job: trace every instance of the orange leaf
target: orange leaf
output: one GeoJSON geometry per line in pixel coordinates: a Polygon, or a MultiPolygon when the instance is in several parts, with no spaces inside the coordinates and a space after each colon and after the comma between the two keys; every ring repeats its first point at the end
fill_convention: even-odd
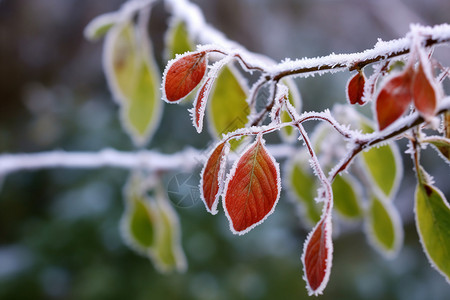
{"type": "Polygon", "coordinates": [[[202,172],[201,176],[202,180],[200,186],[201,198],[205,204],[208,211],[213,214],[213,215],[217,213],[217,206],[221,192],[222,192],[224,179],[226,160],[226,156],[228,152],[229,148],[229,144],[226,142],[222,142],[214,149],[209,158],[202,172]]]}
{"type": "Polygon", "coordinates": [[[279,167],[272,156],[268,153],[264,145],[262,138],[258,137],[256,141],[249,147],[235,163],[227,179],[224,195],[224,208],[230,223],[230,228],[234,233],[243,234],[264,221],[266,217],[272,213],[279,198],[280,192],[280,182],[279,167]]]}
{"type": "Polygon", "coordinates": [[[165,78],[163,85],[166,100],[171,103],[180,101],[192,91],[200,82],[206,73],[207,61],[206,52],[198,52],[179,57],[171,62],[167,67],[164,78],[165,78]]]}
{"type": "Polygon", "coordinates": [[[349,81],[347,85],[347,97],[351,105],[357,104],[362,105],[366,103],[362,100],[364,90],[365,82],[365,77],[363,72],[361,71],[360,71],[354,75],[349,81]]]}
{"type": "Polygon", "coordinates": [[[417,70],[414,77],[413,82],[413,94],[414,104],[418,111],[427,119],[433,117],[436,111],[437,102],[436,91],[432,82],[431,75],[426,74],[423,63],[420,62],[417,70]]]}
{"type": "Polygon", "coordinates": [[[328,282],[331,269],[333,247],[331,239],[331,221],[329,215],[325,215],[308,236],[304,246],[304,252],[302,258],[305,274],[304,278],[307,283],[307,287],[309,295],[318,295],[322,293],[328,282]]]}
{"type": "Polygon", "coordinates": [[[197,95],[194,103],[193,118],[194,126],[199,134],[202,131],[204,114],[207,100],[207,98],[211,89],[213,79],[214,78],[210,77],[206,79],[199,91],[197,95]]]}
{"type": "Polygon", "coordinates": [[[376,99],[376,111],[379,129],[382,130],[394,122],[404,114],[412,100],[411,86],[412,80],[412,70],[408,68],[407,70],[400,74],[392,77],[387,80],[381,89],[376,99]]]}

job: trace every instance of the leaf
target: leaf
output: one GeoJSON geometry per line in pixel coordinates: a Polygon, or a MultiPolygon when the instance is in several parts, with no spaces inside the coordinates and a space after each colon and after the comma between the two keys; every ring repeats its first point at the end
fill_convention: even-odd
{"type": "Polygon", "coordinates": [[[386,200],[373,196],[371,199],[367,214],[366,231],[370,244],[377,250],[388,258],[392,258],[398,254],[403,240],[403,233],[398,212],[392,204],[386,200]]]}
{"type": "Polygon", "coordinates": [[[355,75],[351,77],[347,84],[347,88],[346,92],[347,98],[350,104],[354,105],[355,104],[364,105],[365,103],[363,100],[363,96],[365,85],[366,78],[362,70],[359,70],[355,75]]]}
{"type": "MultiPolygon", "coordinates": [[[[302,105],[300,93],[295,83],[292,79],[287,80],[283,80],[283,83],[289,88],[288,99],[289,101],[297,111],[300,111],[302,105]]],[[[297,140],[297,132],[292,126],[287,126],[280,129],[280,135],[281,139],[285,142],[293,142],[297,140]]],[[[286,110],[283,110],[281,114],[281,122],[291,122],[292,120],[289,114],[286,110]]]]}
{"type": "Polygon", "coordinates": [[[170,204],[166,197],[161,197],[160,194],[157,198],[156,202],[159,213],[161,230],[157,238],[157,244],[153,256],[155,257],[154,262],[159,271],[165,273],[173,271],[184,272],[187,267],[186,259],[181,246],[181,234],[178,216],[170,204]]]}
{"type": "Polygon", "coordinates": [[[103,37],[115,24],[118,21],[119,15],[116,11],[112,13],[108,13],[100,15],[91,20],[84,30],[84,35],[86,39],[93,41],[97,40],[103,37]]]}
{"type": "Polygon", "coordinates": [[[450,207],[442,192],[432,185],[424,184],[419,183],[416,189],[415,198],[415,215],[416,225],[424,251],[433,267],[450,282],[450,207]]]}
{"type": "Polygon", "coordinates": [[[303,277],[307,284],[308,294],[317,296],[323,292],[328,282],[331,270],[333,246],[331,236],[331,217],[329,214],[325,214],[321,220],[313,229],[309,234],[304,244],[302,258],[304,274],[303,277]]]}
{"type": "Polygon", "coordinates": [[[359,200],[361,194],[359,190],[355,179],[351,175],[345,174],[347,175],[338,175],[334,180],[332,184],[333,195],[334,201],[334,207],[338,213],[344,217],[349,218],[357,218],[361,216],[362,212],[359,200]]]}
{"type": "Polygon", "coordinates": [[[259,136],[256,141],[248,147],[241,156],[234,164],[232,169],[226,180],[224,194],[224,209],[230,224],[231,231],[236,234],[244,234],[264,221],[273,211],[279,198],[281,186],[280,183],[279,166],[265,148],[263,139],[259,136]]]}
{"type": "Polygon", "coordinates": [[[448,138],[437,136],[431,136],[422,140],[422,142],[431,143],[434,147],[442,157],[447,163],[450,163],[450,139],[448,138]]]}
{"type": "Polygon", "coordinates": [[[379,129],[382,130],[394,122],[404,114],[412,100],[412,95],[411,88],[413,73],[411,69],[407,68],[405,71],[397,75],[389,77],[382,86],[376,98],[376,112],[379,129]]]}
{"type": "Polygon", "coordinates": [[[159,123],[162,106],[160,102],[159,80],[160,76],[155,63],[151,57],[151,46],[148,40],[136,38],[138,34],[130,21],[116,26],[107,33],[104,49],[104,68],[108,82],[114,97],[118,102],[121,107],[121,121],[124,128],[131,137],[137,146],[142,146],[148,141],[159,123]]]}
{"type": "MultiPolygon", "coordinates": [[[[212,135],[220,138],[222,134],[225,134],[245,126],[248,120],[247,119],[250,111],[246,100],[247,96],[247,92],[241,83],[243,81],[236,75],[238,75],[237,71],[231,66],[228,65],[222,68],[216,80],[209,97],[208,114],[209,124],[209,128],[212,135]]],[[[231,141],[231,149],[235,149],[237,144],[236,141],[231,141]]]]}
{"type": "Polygon", "coordinates": [[[206,73],[207,65],[207,57],[206,52],[191,52],[177,57],[176,59],[169,61],[163,76],[163,99],[169,103],[176,103],[180,101],[190,93],[200,82],[206,73]]]}
{"type": "Polygon", "coordinates": [[[229,149],[229,144],[226,142],[222,142],[216,146],[212,153],[210,155],[202,171],[201,176],[202,179],[200,184],[201,198],[205,204],[207,211],[214,215],[217,213],[217,207],[223,188],[224,179],[226,163],[226,157],[228,153],[229,149]]]}
{"type": "Polygon", "coordinates": [[[373,184],[374,188],[382,192],[387,198],[391,198],[395,195],[401,180],[403,172],[403,166],[397,145],[392,142],[382,146],[369,148],[369,150],[364,152],[360,155],[364,168],[366,174],[373,184]]]}
{"type": "Polygon", "coordinates": [[[142,175],[135,173],[130,178],[125,189],[125,210],[120,223],[121,234],[124,241],[131,249],[144,256],[149,258],[155,266],[158,271],[164,273],[176,270],[182,273],[186,268],[186,260],[181,246],[180,227],[177,215],[166,198],[161,196],[163,193],[157,193],[156,200],[147,196],[143,186],[144,185],[142,175]]]}
{"type": "Polygon", "coordinates": [[[197,94],[195,98],[193,112],[192,117],[194,125],[194,126],[199,134],[202,131],[204,114],[208,97],[213,83],[214,82],[214,78],[210,77],[208,77],[202,85],[197,94]]]}
{"type": "Polygon", "coordinates": [[[187,29],[186,24],[183,20],[179,19],[174,19],[171,23],[165,37],[166,44],[166,48],[168,53],[168,59],[174,59],[176,56],[176,54],[181,54],[192,51],[196,48],[190,37],[187,29]]]}
{"type": "Polygon", "coordinates": [[[431,66],[429,63],[425,64],[425,60],[421,59],[413,79],[413,94],[414,104],[417,109],[424,118],[428,120],[435,115],[437,104],[437,94],[436,89],[433,83],[434,79],[431,73],[431,66]],[[423,69],[427,66],[427,70],[423,69]]]}
{"type": "Polygon", "coordinates": [[[135,195],[129,195],[129,199],[126,200],[126,208],[121,220],[121,234],[126,244],[131,248],[141,254],[146,255],[148,249],[155,246],[155,236],[157,217],[154,212],[155,210],[148,198],[134,194],[135,195]]]}
{"type": "Polygon", "coordinates": [[[320,204],[315,201],[315,196],[317,189],[316,179],[310,170],[310,166],[307,158],[303,160],[299,159],[292,161],[287,160],[286,164],[288,169],[287,173],[288,175],[288,184],[286,184],[290,189],[295,197],[303,207],[305,211],[304,213],[310,224],[316,224],[320,219],[321,210],[320,208],[320,204]]]}

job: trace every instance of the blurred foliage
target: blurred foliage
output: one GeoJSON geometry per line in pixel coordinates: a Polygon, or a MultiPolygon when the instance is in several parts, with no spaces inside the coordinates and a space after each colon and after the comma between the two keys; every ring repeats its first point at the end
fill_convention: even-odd
{"type": "MultiPolygon", "coordinates": [[[[182,240],[189,266],[187,273],[166,275],[158,274],[149,261],[128,249],[120,239],[119,223],[123,208],[122,189],[128,176],[128,171],[111,169],[91,170],[56,170],[14,173],[0,182],[0,299],[244,299],[307,299],[299,257],[306,234],[284,194],[276,211],[265,223],[243,237],[231,235],[225,215],[210,216],[197,198],[186,199],[179,195],[170,196],[180,216],[182,240]]],[[[101,69],[101,43],[94,44],[84,41],[82,34],[84,26],[96,15],[117,9],[123,1],[0,0],[0,98],[0,153],[33,152],[54,149],[94,151],[107,146],[122,150],[134,150],[133,145],[120,126],[117,107],[112,100],[101,69]]],[[[387,39],[399,36],[371,7],[370,1],[317,1],[316,5],[308,1],[224,1],[196,1],[204,8],[207,20],[250,49],[260,51],[278,59],[287,56],[297,57],[327,54],[333,51],[353,51],[371,47],[378,36],[387,39]],[[352,18],[329,17],[350,14],[352,18]],[[313,20],[317,27],[303,25],[313,20]],[[358,26],[351,25],[363,19],[358,26]],[[326,15],[328,22],[321,22],[326,15]]],[[[405,246],[395,260],[387,261],[370,249],[358,227],[342,228],[343,234],[335,240],[333,273],[323,299],[447,299],[450,288],[444,279],[430,267],[423,253],[413,223],[405,227],[405,246]]],[[[163,152],[174,152],[188,145],[199,148],[207,146],[209,139],[206,133],[197,136],[184,107],[166,105],[161,125],[149,146],[163,152]]],[[[347,74],[332,77],[310,78],[299,81],[306,110],[321,110],[330,104],[322,99],[344,102],[344,86],[347,74]]],[[[417,0],[408,8],[428,23],[447,21],[448,1],[442,0],[430,5],[417,0]]],[[[162,4],[158,4],[153,13],[150,29],[160,67],[164,65],[162,59],[165,24],[162,4]]],[[[412,212],[412,192],[400,194],[407,204],[404,208],[412,212]]],[[[423,162],[432,166],[437,174],[449,171],[431,160],[423,162]]],[[[167,186],[178,173],[169,173],[164,175],[167,186]]],[[[394,18],[407,24],[417,19],[394,18]]],[[[407,179],[404,187],[411,187],[407,179]]]]}

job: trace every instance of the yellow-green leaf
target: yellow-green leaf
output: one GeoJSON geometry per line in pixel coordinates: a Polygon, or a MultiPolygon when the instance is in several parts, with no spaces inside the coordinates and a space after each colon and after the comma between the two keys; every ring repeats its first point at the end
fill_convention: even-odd
{"type": "Polygon", "coordinates": [[[103,14],[94,18],[85,28],[84,33],[85,38],[89,40],[93,41],[97,40],[101,38],[112,28],[119,18],[119,14],[115,12],[103,14]]]}
{"type": "Polygon", "coordinates": [[[121,118],[122,124],[137,146],[143,146],[149,139],[155,130],[160,120],[162,106],[160,99],[160,79],[161,75],[157,68],[152,56],[150,43],[146,36],[147,32],[138,32],[134,25],[130,22],[115,25],[107,34],[104,50],[104,68],[108,82],[114,97],[118,102],[121,107],[121,118]]]}
{"type": "Polygon", "coordinates": [[[387,198],[391,198],[397,191],[403,172],[403,167],[398,149],[396,143],[392,143],[381,146],[372,148],[366,151],[361,154],[361,159],[365,167],[366,173],[376,188],[380,190],[387,198]]]}
{"type": "Polygon", "coordinates": [[[307,159],[303,160],[287,161],[288,175],[287,177],[289,181],[286,185],[290,189],[292,194],[301,206],[303,210],[303,215],[306,217],[309,224],[315,224],[320,220],[321,210],[320,204],[315,201],[315,197],[317,193],[317,185],[315,176],[312,173],[307,159]]]}
{"type": "Polygon", "coordinates": [[[355,179],[346,173],[345,175],[338,175],[334,180],[332,184],[333,195],[334,201],[334,207],[338,213],[344,217],[349,218],[357,218],[361,216],[362,212],[359,199],[361,196],[355,179]]]}
{"type": "MultiPolygon", "coordinates": [[[[221,138],[223,133],[224,134],[245,126],[248,120],[248,116],[250,111],[248,104],[246,101],[247,95],[247,90],[237,72],[232,66],[227,66],[222,68],[216,80],[208,101],[208,111],[209,129],[214,136],[221,138]]],[[[230,141],[231,149],[235,149],[237,145],[236,141],[230,141]]]]}
{"type": "Polygon", "coordinates": [[[415,198],[415,213],[416,225],[423,248],[427,256],[433,267],[437,269],[446,279],[450,284],[450,207],[442,192],[434,186],[419,183],[416,189],[415,198]]]}
{"type": "Polygon", "coordinates": [[[126,202],[126,208],[121,221],[121,232],[124,239],[128,246],[138,252],[145,255],[148,249],[155,245],[155,226],[157,221],[157,217],[154,213],[154,207],[152,208],[150,200],[145,197],[136,195],[131,195],[129,199],[126,202]]]}
{"type": "MultiPolygon", "coordinates": [[[[301,111],[301,100],[300,93],[295,83],[292,79],[286,79],[282,82],[289,88],[288,97],[289,101],[297,111],[301,111]]],[[[287,126],[280,129],[280,135],[283,141],[288,142],[292,142],[296,140],[297,134],[296,130],[292,126],[287,126]]],[[[281,114],[281,122],[290,122],[293,120],[288,113],[284,109],[281,114]]]]}
{"type": "Polygon", "coordinates": [[[156,199],[148,196],[144,184],[144,179],[141,174],[135,173],[130,178],[125,190],[125,210],[121,220],[121,232],[124,242],[133,250],[151,260],[157,270],[164,273],[174,271],[183,272],[186,268],[186,260],[181,245],[181,235],[180,226],[177,214],[171,206],[167,198],[162,196],[162,192],[156,192],[156,199]]]}
{"type": "Polygon", "coordinates": [[[168,30],[165,38],[166,42],[166,46],[167,56],[168,60],[175,58],[177,54],[182,54],[189,51],[193,51],[195,49],[195,45],[192,41],[189,35],[185,22],[179,19],[176,19],[171,22],[171,25],[168,30]]]}
{"type": "Polygon", "coordinates": [[[184,272],[187,267],[186,259],[181,244],[181,237],[180,226],[178,216],[167,199],[160,195],[156,200],[159,213],[161,230],[158,235],[156,247],[154,252],[155,264],[161,272],[169,272],[173,271],[184,272]]]}
{"type": "Polygon", "coordinates": [[[403,240],[403,233],[398,212],[392,204],[385,199],[374,196],[370,199],[370,204],[367,213],[366,227],[369,241],[373,247],[387,257],[390,258],[394,257],[398,252],[403,240]]]}
{"type": "Polygon", "coordinates": [[[448,138],[437,136],[431,136],[433,137],[428,137],[422,141],[433,145],[443,159],[448,163],[450,163],[450,139],[448,138]]]}

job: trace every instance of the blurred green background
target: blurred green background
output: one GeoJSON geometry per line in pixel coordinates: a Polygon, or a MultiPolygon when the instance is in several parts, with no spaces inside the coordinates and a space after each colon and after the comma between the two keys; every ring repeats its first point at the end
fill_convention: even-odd
{"type": "MultiPolygon", "coordinates": [[[[307,298],[300,257],[307,230],[303,228],[292,206],[283,194],[275,213],[261,225],[244,236],[235,236],[228,230],[228,222],[221,211],[216,217],[208,214],[194,192],[188,195],[196,185],[199,169],[192,174],[172,172],[163,176],[181,221],[183,245],[190,269],[184,274],[160,275],[149,262],[128,249],[120,238],[118,226],[123,209],[122,189],[128,177],[129,171],[107,168],[97,170],[74,170],[58,169],[16,173],[0,180],[0,299],[303,299],[307,298]],[[171,188],[174,178],[179,179],[180,190],[171,188]]],[[[111,98],[101,67],[102,42],[91,43],[84,40],[82,33],[84,27],[94,16],[118,9],[123,1],[61,0],[0,0],[0,153],[36,152],[57,149],[69,151],[95,151],[107,147],[126,151],[135,149],[118,122],[118,108],[111,98]]],[[[378,1],[300,0],[197,0],[209,22],[246,47],[276,59],[317,56],[332,53],[360,51],[372,47],[379,37],[385,40],[401,37],[407,32],[411,21],[427,25],[449,22],[450,1],[444,0],[378,1]]],[[[359,224],[351,225],[335,238],[334,261],[330,281],[321,299],[448,299],[450,287],[440,275],[431,268],[421,249],[412,219],[413,189],[415,183],[409,160],[405,159],[405,176],[396,202],[405,224],[405,245],[397,258],[388,262],[368,246],[359,224]]],[[[165,113],[158,131],[147,147],[169,153],[188,147],[206,148],[210,140],[206,132],[197,136],[184,106],[165,105],[165,113]]],[[[321,110],[336,102],[345,103],[344,87],[349,75],[347,71],[335,75],[297,80],[303,97],[305,110],[321,110]]],[[[167,27],[167,14],[159,1],[152,13],[150,30],[160,68],[164,68],[163,54],[163,34],[167,27]]],[[[436,183],[449,199],[449,167],[437,160],[434,152],[427,149],[424,153],[424,165],[436,178],[436,183]]],[[[450,65],[449,48],[440,48],[436,54],[446,65],[450,65]]]]}

